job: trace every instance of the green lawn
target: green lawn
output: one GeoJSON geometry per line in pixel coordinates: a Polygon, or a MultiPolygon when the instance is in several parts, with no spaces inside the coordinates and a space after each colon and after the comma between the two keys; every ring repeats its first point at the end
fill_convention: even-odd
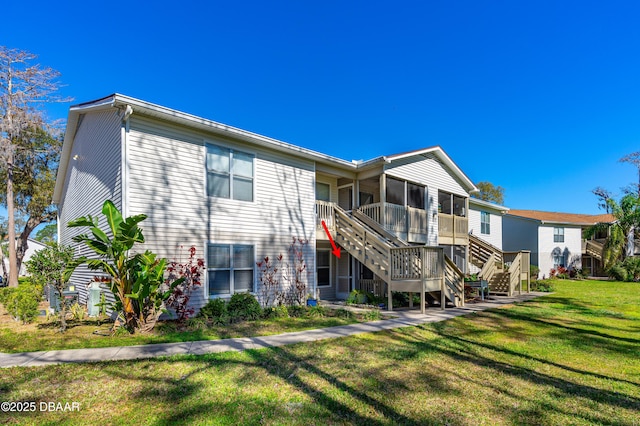
{"type": "Polygon", "coordinates": [[[0,422],[11,424],[273,424],[365,424],[369,425],[424,424],[475,425],[480,424],[581,425],[639,425],[640,414],[640,284],[584,281],[580,282],[558,281],[555,293],[529,302],[434,324],[272,349],[201,356],[184,356],[153,360],[9,369],[0,369],[0,401],[79,402],[80,412],[0,413],[0,422]]]}
{"type": "Polygon", "coordinates": [[[216,340],[237,337],[250,337],[276,334],[343,325],[366,321],[365,316],[342,310],[325,309],[324,317],[312,316],[311,311],[300,317],[262,319],[255,321],[244,321],[224,326],[216,326],[200,327],[194,326],[177,329],[174,321],[162,322],[150,333],[139,333],[131,335],[123,330],[119,333],[109,333],[113,323],[100,322],[94,319],[86,319],[82,321],[68,321],[67,332],[59,333],[59,325],[53,321],[47,322],[44,317],[40,317],[33,324],[21,324],[14,321],[0,306],[0,348],[0,352],[11,353],[49,350],[124,346],[204,340],[216,340]]]}

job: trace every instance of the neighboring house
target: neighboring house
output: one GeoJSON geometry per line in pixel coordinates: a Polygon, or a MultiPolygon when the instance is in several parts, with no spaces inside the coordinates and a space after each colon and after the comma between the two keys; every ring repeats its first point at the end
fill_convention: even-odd
{"type": "Polygon", "coordinates": [[[469,232],[476,236],[502,250],[503,239],[502,232],[503,228],[502,219],[505,214],[509,212],[509,208],[501,205],[474,198],[470,198],[469,203],[470,208],[469,219],[469,232]]]}
{"type": "Polygon", "coordinates": [[[583,231],[588,227],[600,222],[609,222],[613,220],[612,215],[591,215],[511,209],[503,218],[503,250],[518,250],[525,247],[531,250],[531,263],[538,266],[540,270],[539,277],[549,277],[551,269],[556,269],[560,266],[570,269],[583,269],[588,275],[597,275],[601,273],[602,245],[604,236],[596,236],[594,240],[586,241],[583,237],[583,231]]]}
{"type": "MultiPolygon", "coordinates": [[[[26,269],[26,262],[38,251],[46,247],[46,245],[36,240],[29,238],[28,241],[28,247],[24,255],[19,272],[18,276],[24,276],[29,275],[26,269]]],[[[6,275],[9,276],[10,270],[11,268],[7,258],[4,265],[6,268],[6,275]]]]}
{"type": "MultiPolygon", "coordinates": [[[[475,236],[501,251],[502,249],[502,232],[503,228],[502,217],[510,210],[507,207],[486,201],[470,197],[469,204],[470,209],[469,214],[469,231],[470,235],[475,236]]],[[[469,267],[469,272],[474,273],[479,272],[479,268],[470,262],[469,267]]]]}
{"type": "MultiPolygon", "coordinates": [[[[461,271],[443,258],[445,254],[464,270],[469,249],[469,193],[478,189],[439,146],[360,162],[348,161],[119,94],[71,107],[53,200],[58,205],[59,243],[76,245],[76,255],[90,255],[86,248],[73,242],[72,237],[87,230],[65,226],[70,220],[86,215],[99,216],[104,201],[110,198],[125,216],[144,213],[149,217],[142,224],[146,241],[143,247],[170,259],[178,257],[180,247],[196,246],[197,254],[205,258],[207,274],[203,288],[191,300],[195,307],[201,307],[209,299],[249,291],[262,298],[256,261],[286,253],[294,236],[309,242],[305,251],[308,291],[326,299],[346,298],[351,290],[361,288],[382,293],[389,284],[393,291],[438,292],[454,304],[462,301],[461,271]],[[340,258],[334,257],[322,221],[343,251],[340,258]]],[[[86,300],[85,286],[95,274],[80,267],[71,279],[80,290],[80,300],[86,300]]]]}

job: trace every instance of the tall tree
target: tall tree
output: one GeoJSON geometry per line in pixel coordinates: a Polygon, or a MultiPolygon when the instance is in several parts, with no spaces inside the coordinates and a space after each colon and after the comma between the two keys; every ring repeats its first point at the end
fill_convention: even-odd
{"type": "Polygon", "coordinates": [[[39,241],[43,243],[55,243],[57,240],[57,223],[51,223],[38,230],[35,236],[35,240],[39,241]]]}
{"type": "MultiPolygon", "coordinates": [[[[635,166],[638,170],[638,181],[637,186],[633,192],[636,192],[640,197],[640,151],[626,155],[618,161],[631,164],[635,166]]],[[[633,184],[632,187],[637,185],[633,184]]],[[[630,190],[626,192],[631,192],[630,190]]]]}
{"type": "MultiPolygon", "coordinates": [[[[42,223],[48,223],[56,220],[56,210],[51,203],[62,142],[61,138],[54,137],[42,129],[36,129],[31,134],[31,138],[16,141],[17,150],[14,160],[14,198],[16,215],[15,222],[16,233],[19,235],[16,242],[16,266],[19,272],[25,254],[27,250],[29,237],[36,227],[42,223]]],[[[0,181],[0,202],[4,202],[6,191],[4,184],[0,181]]]]}
{"type": "Polygon", "coordinates": [[[33,54],[26,51],[0,46],[0,163],[3,167],[6,175],[6,196],[5,200],[8,213],[8,234],[10,271],[9,286],[17,286],[18,268],[16,240],[16,234],[14,225],[16,209],[14,181],[16,170],[16,160],[23,150],[28,150],[35,134],[45,128],[46,124],[42,107],[47,102],[66,101],[56,94],[59,88],[58,79],[59,73],[51,68],[32,63],[37,57],[33,54]]]}
{"type": "Polygon", "coordinates": [[[504,204],[504,188],[500,186],[494,186],[492,183],[483,181],[484,182],[478,182],[476,186],[479,190],[479,193],[474,194],[471,196],[478,199],[499,204],[504,204]]]}

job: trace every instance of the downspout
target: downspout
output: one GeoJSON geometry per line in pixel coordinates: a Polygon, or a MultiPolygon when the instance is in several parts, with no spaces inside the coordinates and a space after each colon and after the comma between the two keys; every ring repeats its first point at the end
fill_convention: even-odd
{"type": "Polygon", "coordinates": [[[129,197],[128,193],[129,187],[129,151],[128,136],[130,129],[130,121],[129,119],[133,112],[133,108],[129,105],[126,105],[123,113],[121,131],[121,202],[122,200],[121,210],[123,217],[129,216],[129,197]]]}

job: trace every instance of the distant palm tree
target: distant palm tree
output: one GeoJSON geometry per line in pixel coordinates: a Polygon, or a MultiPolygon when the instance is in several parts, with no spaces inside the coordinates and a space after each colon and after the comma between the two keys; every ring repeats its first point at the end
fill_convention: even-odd
{"type": "Polygon", "coordinates": [[[619,203],[605,190],[599,188],[593,191],[601,200],[601,206],[616,219],[612,222],[604,222],[598,223],[586,229],[585,234],[586,238],[590,238],[600,231],[606,231],[608,236],[604,245],[603,262],[605,270],[615,264],[624,260],[627,254],[628,237],[633,233],[635,238],[640,235],[640,196],[633,193],[629,193],[622,197],[619,203]]]}

